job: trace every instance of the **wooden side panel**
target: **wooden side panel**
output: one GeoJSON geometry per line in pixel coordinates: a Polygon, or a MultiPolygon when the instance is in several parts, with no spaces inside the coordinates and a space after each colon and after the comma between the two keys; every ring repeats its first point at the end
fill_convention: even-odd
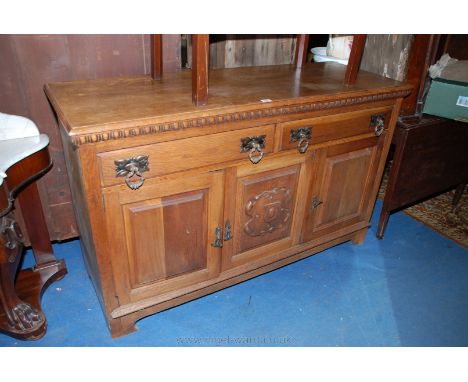
{"type": "Polygon", "coordinates": [[[168,279],[175,276],[205,268],[207,264],[206,253],[207,190],[196,191],[123,206],[130,271],[134,287],[140,285],[151,282],[168,279]]]}
{"type": "Polygon", "coordinates": [[[74,201],[73,205],[80,236],[80,243],[82,247],[83,258],[89,275],[94,285],[101,303],[105,312],[106,310],[104,299],[105,299],[103,285],[96,256],[96,247],[93,238],[93,234],[91,226],[90,213],[89,205],[85,193],[85,187],[83,183],[83,174],[82,167],[79,156],[79,151],[75,150],[62,127],[60,130],[63,145],[67,168],[67,172],[69,176],[71,193],[74,201]]]}

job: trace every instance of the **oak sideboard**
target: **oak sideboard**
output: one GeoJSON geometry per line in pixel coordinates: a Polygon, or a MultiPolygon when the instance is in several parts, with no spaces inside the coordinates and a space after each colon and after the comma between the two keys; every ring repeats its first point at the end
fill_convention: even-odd
{"type": "Polygon", "coordinates": [[[133,332],[137,320],[291,263],[348,240],[359,243],[364,240],[403,97],[410,93],[412,86],[361,71],[354,85],[342,84],[346,67],[335,63],[305,64],[300,70],[290,65],[210,70],[210,97],[207,106],[195,107],[191,101],[191,73],[187,71],[166,74],[161,80],[141,77],[66,82],[47,84],[45,90],[59,120],[85,262],[103,308],[111,334],[115,337],[133,332]]]}

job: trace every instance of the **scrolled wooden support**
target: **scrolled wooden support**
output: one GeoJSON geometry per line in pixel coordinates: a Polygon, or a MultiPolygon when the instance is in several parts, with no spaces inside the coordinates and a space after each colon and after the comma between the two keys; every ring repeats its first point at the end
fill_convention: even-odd
{"type": "Polygon", "coordinates": [[[30,304],[20,299],[17,294],[15,288],[15,274],[20,262],[21,256],[23,250],[22,233],[11,212],[1,218],[0,225],[0,303],[1,309],[5,318],[0,326],[0,330],[4,331],[13,336],[20,338],[28,338],[33,339],[41,337],[45,332],[45,326],[46,322],[44,314],[30,304]]]}
{"type": "Polygon", "coordinates": [[[64,261],[56,259],[53,253],[43,214],[37,189],[34,182],[53,166],[46,146],[35,153],[17,162],[7,169],[5,181],[0,186],[0,332],[19,339],[28,340],[37,340],[46,334],[47,324],[46,318],[41,308],[40,301],[43,290],[48,287],[51,283],[64,277],[67,271],[64,261]],[[13,214],[17,196],[20,201],[26,228],[28,232],[36,262],[35,267],[18,271],[23,251],[23,236],[13,214]]]}

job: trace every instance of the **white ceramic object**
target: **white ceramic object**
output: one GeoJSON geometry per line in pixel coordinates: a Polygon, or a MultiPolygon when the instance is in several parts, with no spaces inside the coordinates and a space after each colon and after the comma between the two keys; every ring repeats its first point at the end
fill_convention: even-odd
{"type": "Polygon", "coordinates": [[[326,47],[318,47],[310,49],[313,55],[313,58],[314,62],[336,62],[341,64],[346,65],[348,64],[348,60],[340,59],[335,57],[329,56],[328,57],[326,53],[327,49],[326,47]]]}
{"type": "Polygon", "coordinates": [[[24,117],[17,116],[0,113],[0,185],[3,185],[3,179],[7,177],[6,173],[7,169],[16,163],[42,149],[48,145],[49,139],[46,134],[40,134],[34,122],[24,117]]]}

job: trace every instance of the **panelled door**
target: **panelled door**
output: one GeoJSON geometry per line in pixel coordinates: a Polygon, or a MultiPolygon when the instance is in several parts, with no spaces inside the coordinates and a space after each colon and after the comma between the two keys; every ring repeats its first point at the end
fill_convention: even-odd
{"type": "Polygon", "coordinates": [[[303,205],[300,201],[304,199],[308,182],[310,163],[310,154],[303,155],[295,153],[274,158],[265,158],[258,164],[247,164],[227,169],[226,176],[224,225],[223,269],[227,269],[245,264],[266,257],[272,256],[277,252],[290,247],[299,241],[300,231],[299,227],[303,213],[303,205]]]}
{"type": "Polygon", "coordinates": [[[375,184],[377,168],[379,163],[378,159],[384,142],[384,135],[377,137],[372,137],[352,142],[335,145],[317,150],[317,155],[314,164],[315,171],[312,177],[307,202],[303,230],[302,241],[306,242],[336,231],[350,225],[367,220],[369,211],[366,207],[375,184]]]}
{"type": "Polygon", "coordinates": [[[172,179],[149,179],[137,190],[131,190],[123,186],[117,186],[104,190],[106,207],[107,226],[115,240],[110,245],[117,292],[121,304],[183,288],[217,276],[220,270],[221,249],[212,245],[216,238],[216,229],[222,222],[224,172],[211,172],[185,177],[183,173],[172,179]]]}

